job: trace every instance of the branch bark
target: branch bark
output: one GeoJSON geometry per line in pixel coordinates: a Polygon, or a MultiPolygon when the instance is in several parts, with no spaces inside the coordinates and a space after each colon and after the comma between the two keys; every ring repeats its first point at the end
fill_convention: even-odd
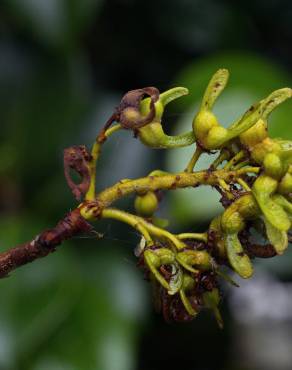
{"type": "Polygon", "coordinates": [[[75,235],[81,233],[92,231],[92,226],[88,223],[85,220],[80,214],[79,209],[75,209],[66,215],[54,228],[44,231],[29,242],[25,243],[0,254],[0,278],[6,277],[9,273],[15,269],[39,258],[44,257],[55,251],[57,246],[61,244],[62,242],[71,238],[75,235]]]}

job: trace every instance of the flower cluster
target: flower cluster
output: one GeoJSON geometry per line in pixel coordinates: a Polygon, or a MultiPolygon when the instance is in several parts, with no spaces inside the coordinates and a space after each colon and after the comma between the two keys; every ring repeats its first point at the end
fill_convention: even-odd
{"type": "Polygon", "coordinates": [[[221,125],[213,111],[214,104],[226,86],[230,74],[224,69],[219,69],[212,77],[205,91],[201,105],[190,126],[190,131],[176,136],[166,135],[163,126],[163,112],[170,102],[188,93],[187,88],[177,87],[161,93],[153,86],[127,92],[96,138],[91,151],[84,146],[76,146],[66,149],[64,153],[65,177],[75,197],[81,203],[53,228],[42,233],[29,242],[0,254],[0,277],[6,276],[16,268],[52,252],[59,244],[80,232],[93,232],[87,221],[95,221],[101,219],[116,219],[129,225],[139,232],[141,239],[136,251],[139,266],[144,270],[146,276],[153,284],[157,304],[167,321],[190,321],[205,307],[212,310],[220,327],[223,323],[218,307],[220,301],[219,278],[223,278],[233,285],[237,285],[225,271],[227,267],[245,280],[253,275],[253,257],[264,258],[283,254],[288,245],[292,218],[292,141],[271,138],[268,134],[268,117],[273,110],[286,100],[292,97],[292,90],[288,88],[279,89],[250,107],[247,111],[227,128],[221,125]],[[121,130],[132,131],[137,139],[150,148],[167,149],[194,146],[193,154],[186,166],[180,173],[170,173],[156,169],[143,178],[122,180],[101,192],[96,194],[96,167],[102,147],[111,136],[121,130]],[[175,234],[168,230],[168,221],[155,216],[163,193],[188,187],[192,188],[208,184],[219,191],[224,211],[210,222],[209,227],[203,233],[187,232],[175,234]],[[135,195],[135,214],[111,206],[115,201],[131,194],[135,195]],[[210,167],[202,171],[195,171],[197,161],[203,153],[218,154],[210,167]],[[255,231],[266,241],[262,244],[256,243],[253,235],[255,231]],[[71,176],[74,170],[80,178],[79,184],[75,182],[71,176]]]}
{"type": "MultiPolygon", "coordinates": [[[[131,129],[144,145],[155,148],[172,148],[195,144],[194,153],[184,172],[187,175],[196,174],[194,168],[198,159],[202,153],[218,153],[217,158],[205,172],[204,177],[215,175],[212,184],[222,195],[221,202],[225,209],[222,214],[213,219],[205,233],[186,233],[175,235],[166,230],[164,221],[154,216],[159,204],[157,193],[162,187],[135,189],[136,227],[140,227],[142,237],[136,253],[139,258],[139,264],[153,284],[157,303],[167,320],[188,321],[197,315],[200,310],[206,307],[212,309],[221,327],[222,321],[218,308],[220,300],[218,277],[222,277],[235,285],[231,278],[222,271],[222,266],[227,266],[243,278],[250,278],[253,273],[252,258],[257,257],[269,257],[282,254],[288,246],[288,232],[291,226],[292,205],[291,201],[292,189],[292,142],[269,137],[267,127],[268,116],[277,106],[292,96],[292,90],[288,88],[279,89],[249,108],[246,113],[227,128],[221,126],[212,110],[215,102],[226,86],[229,74],[227,70],[221,69],[214,74],[207,87],[199,111],[193,119],[191,132],[176,136],[168,136],[163,129],[162,117],[165,106],[171,101],[187,93],[186,89],[180,87],[169,90],[161,94],[154,88],[139,89],[126,94],[118,111],[123,117],[122,128],[131,129]],[[261,245],[255,244],[252,239],[252,230],[257,231],[268,243],[261,245]],[[225,179],[217,173],[225,173],[225,179]],[[142,94],[149,95],[142,99],[142,94]]],[[[160,178],[161,182],[170,174],[160,171],[154,171],[148,178],[160,178]]],[[[170,189],[180,188],[181,175],[177,174],[170,189]]]]}

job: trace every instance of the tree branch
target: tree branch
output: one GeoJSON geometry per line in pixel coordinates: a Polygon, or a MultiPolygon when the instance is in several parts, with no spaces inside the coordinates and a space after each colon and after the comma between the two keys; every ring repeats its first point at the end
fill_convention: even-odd
{"type": "Polygon", "coordinates": [[[62,243],[62,242],[71,238],[78,233],[88,232],[93,229],[80,214],[80,209],[75,209],[66,215],[54,228],[44,231],[29,242],[25,243],[0,254],[0,278],[6,277],[9,273],[15,269],[39,258],[44,257],[55,251],[56,247],[62,243]]]}

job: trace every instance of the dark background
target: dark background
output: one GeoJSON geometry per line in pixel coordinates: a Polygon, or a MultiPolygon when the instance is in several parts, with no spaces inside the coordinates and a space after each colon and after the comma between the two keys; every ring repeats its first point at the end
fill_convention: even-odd
{"type": "MultiPolygon", "coordinates": [[[[292,85],[292,1],[271,0],[236,1],[194,0],[165,1],[100,0],[2,0],[0,6],[0,244],[1,250],[29,239],[43,229],[53,225],[67,210],[77,205],[63,178],[62,151],[66,146],[81,144],[89,145],[126,90],[155,85],[162,91],[176,85],[188,86],[192,93],[167,109],[164,124],[168,132],[181,132],[190,128],[192,118],[209,77],[220,67],[230,68],[231,76],[229,87],[216,106],[216,111],[224,124],[229,124],[253,102],[267,95],[274,89],[292,85]]],[[[103,239],[77,238],[65,244],[53,255],[23,268],[1,281],[0,324],[0,369],[9,370],[27,369],[44,370],[174,370],[220,370],[292,369],[292,292],[291,253],[257,264],[255,278],[250,282],[240,281],[241,289],[224,287],[222,308],[226,328],[219,330],[210,312],[204,312],[190,324],[167,324],[154,311],[149,287],[137,269],[133,249],[138,241],[138,235],[126,226],[109,221],[96,224],[96,230],[105,234],[103,239]]],[[[97,187],[101,189],[125,177],[139,177],[158,167],[178,172],[183,169],[192,150],[154,151],[144,147],[127,132],[117,133],[106,146],[99,165],[97,187]]],[[[208,189],[176,192],[167,198],[162,205],[162,216],[170,215],[172,231],[203,231],[211,217],[219,211],[218,196],[208,189]]],[[[277,136],[292,138],[292,106],[290,101],[271,116],[271,132],[277,136]]],[[[133,199],[127,199],[122,206],[129,207],[133,199]]]]}

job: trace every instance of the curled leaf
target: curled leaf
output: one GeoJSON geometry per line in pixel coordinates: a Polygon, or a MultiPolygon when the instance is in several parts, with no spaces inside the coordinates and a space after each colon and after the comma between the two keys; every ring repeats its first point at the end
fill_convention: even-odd
{"type": "Polygon", "coordinates": [[[74,146],[64,149],[64,171],[66,180],[72,192],[78,201],[80,201],[81,197],[86,193],[89,187],[90,183],[90,167],[89,165],[91,160],[91,156],[84,145],[80,146],[74,146]],[[71,169],[75,171],[79,174],[81,178],[81,182],[77,185],[72,179],[70,173],[71,169]]]}

